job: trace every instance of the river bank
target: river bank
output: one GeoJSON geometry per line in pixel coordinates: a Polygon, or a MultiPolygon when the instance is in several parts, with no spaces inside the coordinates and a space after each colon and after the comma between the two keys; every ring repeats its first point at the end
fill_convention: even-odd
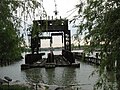
{"type": "Polygon", "coordinates": [[[26,86],[20,85],[9,85],[11,86],[5,85],[0,85],[0,90],[32,90],[26,86]]]}
{"type": "Polygon", "coordinates": [[[74,85],[76,84],[71,84],[67,86],[62,86],[54,85],[50,85],[42,83],[31,83],[21,84],[17,84],[13,83],[15,84],[11,84],[8,86],[7,84],[1,85],[0,86],[0,90],[84,90],[80,87],[84,85],[86,84],[80,84],[74,85]]]}

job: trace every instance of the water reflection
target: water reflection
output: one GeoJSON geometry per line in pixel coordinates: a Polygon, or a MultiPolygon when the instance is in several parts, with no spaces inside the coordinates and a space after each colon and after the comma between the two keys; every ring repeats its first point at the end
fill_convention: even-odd
{"type": "Polygon", "coordinates": [[[57,67],[53,69],[37,68],[35,68],[23,71],[25,74],[25,75],[27,82],[36,81],[41,81],[47,84],[52,85],[67,86],[72,84],[77,85],[78,85],[84,90],[93,90],[93,87],[97,78],[98,78],[97,75],[93,77],[89,78],[90,75],[94,69],[93,66],[82,63],[81,62],[81,66],[80,68],[64,67],[57,67]]]}
{"type": "Polygon", "coordinates": [[[25,70],[26,80],[26,82],[30,82],[35,83],[40,81],[41,75],[40,73],[39,75],[40,70],[38,69],[28,69],[30,70],[25,70]]]}
{"type": "Polygon", "coordinates": [[[60,84],[65,85],[69,85],[75,83],[76,79],[75,81],[76,77],[76,75],[75,68],[72,68],[68,67],[70,68],[67,67],[63,69],[65,70],[62,72],[62,74],[61,79],[60,79],[62,83],[60,84]]]}
{"type": "Polygon", "coordinates": [[[60,67],[59,67],[52,69],[38,68],[37,68],[26,70],[24,71],[26,75],[26,78],[27,82],[41,81],[48,84],[52,85],[56,84],[54,85],[63,85],[61,86],[65,85],[69,85],[75,83],[76,83],[76,73],[75,68],[70,68],[66,67],[62,68],[60,67]]]}
{"type": "Polygon", "coordinates": [[[46,73],[46,80],[44,80],[45,83],[50,84],[55,84],[54,80],[55,82],[55,69],[54,68],[52,69],[45,69],[46,73]]]}

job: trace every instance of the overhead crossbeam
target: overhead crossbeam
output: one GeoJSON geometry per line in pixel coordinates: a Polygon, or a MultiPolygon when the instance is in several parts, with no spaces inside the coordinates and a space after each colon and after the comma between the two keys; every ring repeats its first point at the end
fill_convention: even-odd
{"type": "Polygon", "coordinates": [[[67,31],[68,29],[68,20],[58,19],[60,20],[34,20],[33,22],[34,26],[38,27],[39,29],[40,27],[41,32],[54,32],[63,31],[67,31]]]}
{"type": "Polygon", "coordinates": [[[39,39],[51,39],[53,38],[49,36],[45,36],[43,37],[39,37],[39,39]]]}
{"type": "Polygon", "coordinates": [[[51,36],[54,36],[63,35],[63,33],[51,33],[51,36]]]}

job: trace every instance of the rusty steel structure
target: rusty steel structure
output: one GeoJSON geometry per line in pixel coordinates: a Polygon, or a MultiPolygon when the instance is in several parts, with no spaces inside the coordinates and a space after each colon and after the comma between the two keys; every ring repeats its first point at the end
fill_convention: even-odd
{"type": "Polygon", "coordinates": [[[52,43],[53,42],[52,39],[53,36],[58,36],[58,35],[62,36],[62,43],[64,43],[64,49],[70,51],[71,51],[71,39],[70,30],[68,30],[68,20],[64,19],[57,19],[53,20],[34,20],[33,23],[33,28],[31,32],[31,46],[32,54],[37,53],[39,53],[39,50],[41,46],[41,39],[50,39],[50,47],[52,43]],[[42,36],[44,35],[40,36],[42,35],[40,34],[44,32],[51,32],[51,35],[49,36],[42,36]]]}
{"type": "Polygon", "coordinates": [[[30,35],[29,35],[31,38],[31,54],[26,54],[25,57],[25,64],[21,65],[21,68],[24,69],[28,69],[34,67],[45,67],[47,68],[61,66],[59,67],[64,66],[68,66],[79,67],[80,65],[78,62],[76,65],[74,55],[71,51],[71,39],[70,30],[68,30],[68,20],[64,19],[56,19],[54,20],[34,20],[33,23],[33,27],[30,35]],[[62,36],[62,42],[64,45],[63,49],[62,50],[62,54],[60,55],[54,55],[52,50],[49,51],[51,52],[47,54],[47,58],[42,58],[43,55],[45,55],[45,53],[42,53],[40,52],[41,42],[42,39],[50,39],[50,47],[52,47],[53,40],[52,39],[53,36],[60,36],[58,35],[62,36]],[[50,32],[50,35],[48,36],[42,35],[44,34],[41,34],[45,32],[50,32]],[[41,63],[37,64],[38,60],[41,63]]]}

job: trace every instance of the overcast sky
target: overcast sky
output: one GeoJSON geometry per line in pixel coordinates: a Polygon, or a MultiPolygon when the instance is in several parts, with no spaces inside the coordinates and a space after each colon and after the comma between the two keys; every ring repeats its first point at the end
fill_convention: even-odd
{"type": "MultiPolygon", "coordinates": [[[[74,7],[75,9],[75,4],[76,6],[79,2],[79,0],[55,0],[57,5],[57,9],[59,13],[58,14],[60,17],[61,15],[63,19],[64,18],[68,16],[72,11],[71,12],[67,12],[73,9],[74,7]]],[[[45,11],[46,10],[48,15],[53,16],[54,16],[53,10],[54,12],[55,10],[55,5],[54,0],[43,0],[43,6],[45,7],[45,11]]],[[[73,15],[72,13],[71,17],[73,15]]],[[[76,13],[76,12],[75,11],[75,13],[76,13]]],[[[74,15],[75,15],[75,14],[74,13],[74,15]]]]}
{"type": "MultiPolygon", "coordinates": [[[[79,0],[56,0],[57,8],[58,13],[59,11],[58,15],[58,19],[60,15],[62,18],[66,18],[66,16],[69,20],[70,19],[75,15],[77,14],[77,9],[76,12],[75,11],[72,15],[71,13],[75,10],[71,10],[75,8],[75,4],[76,6],[79,2],[79,0]]],[[[43,5],[46,11],[48,16],[55,16],[54,13],[55,9],[55,5],[54,0],[43,0],[43,5]]],[[[56,46],[60,46],[61,48],[62,44],[62,41],[61,36],[56,36],[58,37],[53,37],[53,45],[52,43],[53,47],[56,46]]],[[[49,41],[50,40],[42,40],[42,47],[49,47],[49,43],[50,45],[49,41]]],[[[76,31],[73,27],[72,29],[72,25],[69,25],[69,30],[71,30],[71,35],[73,35],[76,31]]]]}

